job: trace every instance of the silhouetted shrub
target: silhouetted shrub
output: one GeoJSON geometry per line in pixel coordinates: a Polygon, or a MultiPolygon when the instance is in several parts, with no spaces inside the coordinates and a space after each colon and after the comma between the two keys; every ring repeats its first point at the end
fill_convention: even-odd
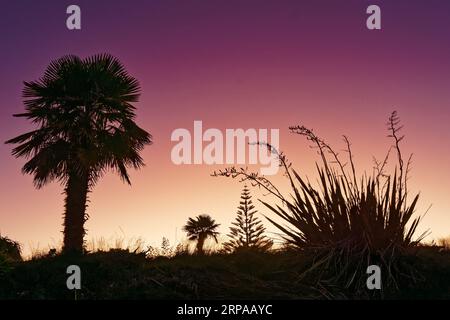
{"type": "Polygon", "coordinates": [[[312,184],[292,168],[285,155],[266,143],[258,143],[277,156],[291,187],[291,194],[286,196],[267,178],[243,169],[230,168],[217,172],[212,175],[238,178],[242,181],[250,181],[254,186],[258,186],[277,198],[281,204],[270,204],[266,201],[260,201],[288,225],[281,224],[270,217],[266,217],[283,233],[283,239],[290,245],[312,256],[311,265],[302,275],[315,275],[321,283],[333,286],[339,286],[359,295],[366,293],[367,265],[378,264],[383,270],[383,289],[397,289],[402,282],[414,282],[420,278],[416,272],[401,260],[402,255],[406,254],[408,249],[421,241],[425,234],[413,239],[420,217],[412,218],[418,199],[418,194],[408,203],[407,181],[411,157],[405,165],[400,148],[400,143],[404,138],[398,134],[401,128],[397,114],[393,112],[388,121],[389,136],[395,141],[382,162],[375,161],[375,169],[372,177],[365,174],[361,177],[357,176],[349,140],[344,136],[350,169],[341,160],[338,153],[311,130],[303,126],[290,127],[291,132],[306,137],[318,152],[323,166],[316,165],[319,177],[318,186],[312,184]],[[396,151],[398,163],[392,174],[386,173],[389,156],[392,150],[396,151]]]}
{"type": "Polygon", "coordinates": [[[15,261],[20,261],[22,260],[21,253],[21,248],[18,242],[12,240],[7,237],[4,237],[0,236],[0,256],[2,256],[4,260],[15,261]]]}

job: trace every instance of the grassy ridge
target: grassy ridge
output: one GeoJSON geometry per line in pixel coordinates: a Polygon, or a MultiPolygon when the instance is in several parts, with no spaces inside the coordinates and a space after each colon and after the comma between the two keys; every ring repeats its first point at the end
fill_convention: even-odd
{"type": "Polygon", "coordinates": [[[432,299],[450,299],[450,251],[441,251],[436,247],[421,247],[414,253],[401,258],[404,263],[416,269],[421,278],[415,282],[405,281],[399,284],[400,289],[395,291],[383,291],[383,294],[370,292],[366,289],[367,295],[360,295],[361,290],[350,292],[344,288],[334,285],[327,285],[326,281],[317,282],[315,275],[299,276],[311,265],[313,257],[295,252],[262,253],[250,252],[235,254],[216,254],[203,256],[191,255],[181,255],[170,258],[146,258],[145,254],[138,254],[123,250],[115,250],[93,253],[77,258],[71,258],[67,256],[50,256],[28,261],[11,263],[6,272],[0,274],[0,299],[189,299],[365,299],[369,298],[432,299]],[[71,264],[80,265],[82,272],[82,289],[75,293],[66,289],[66,267],[71,264]],[[359,292],[357,297],[353,292],[359,292]]]}

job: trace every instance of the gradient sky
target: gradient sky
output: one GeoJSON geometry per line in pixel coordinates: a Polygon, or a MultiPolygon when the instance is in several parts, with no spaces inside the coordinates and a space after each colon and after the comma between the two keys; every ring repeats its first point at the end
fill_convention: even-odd
{"type": "MultiPolygon", "coordinates": [[[[137,122],[154,135],[155,143],[143,152],[147,166],[139,172],[132,172],[133,187],[123,184],[117,176],[109,174],[94,189],[89,207],[88,238],[119,235],[144,238],[151,244],[159,244],[163,235],[173,242],[182,240],[181,227],[188,217],[208,212],[222,224],[221,231],[226,232],[235,214],[242,186],[237,181],[209,177],[211,171],[225,166],[174,166],[170,160],[171,132],[178,127],[192,129],[194,120],[202,120],[204,128],[279,128],[281,132],[280,145],[300,172],[313,177],[315,155],[301,138],[288,133],[288,125],[303,124],[313,128],[338,149],[342,148],[341,133],[350,136],[359,171],[372,169],[372,155],[381,158],[391,143],[387,137],[385,122],[391,110],[397,110],[405,126],[404,152],[414,152],[410,191],[421,193],[418,215],[432,205],[419,230],[431,229],[430,239],[450,235],[450,129],[450,2],[446,0],[396,1],[333,0],[287,1],[186,0],[104,1],[2,1],[0,24],[0,140],[4,141],[32,128],[24,119],[13,118],[12,114],[23,111],[21,94],[22,82],[39,78],[51,60],[66,54],[85,56],[105,52],[115,55],[141,83],[142,93],[138,108],[137,122]],[[382,9],[382,31],[368,31],[365,25],[366,7],[377,3],[382,9]],[[66,6],[77,3],[82,9],[82,31],[66,30],[66,6]]],[[[63,201],[62,187],[55,182],[40,190],[33,188],[31,176],[23,176],[20,171],[25,159],[16,160],[10,155],[11,147],[0,143],[0,232],[21,242],[25,250],[57,244],[61,241],[63,201]]],[[[283,177],[276,177],[277,182],[284,183],[283,177]]]]}

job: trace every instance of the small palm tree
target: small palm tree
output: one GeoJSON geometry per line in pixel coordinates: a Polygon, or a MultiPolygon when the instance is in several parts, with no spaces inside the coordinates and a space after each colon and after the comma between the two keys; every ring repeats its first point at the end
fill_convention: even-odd
{"type": "Polygon", "coordinates": [[[193,241],[197,241],[196,250],[197,254],[204,255],[204,244],[207,238],[210,237],[214,239],[217,244],[218,240],[217,237],[219,233],[216,230],[220,225],[215,222],[209,215],[200,215],[195,218],[190,218],[186,224],[183,229],[187,234],[189,240],[193,241]]]}
{"type": "Polygon", "coordinates": [[[125,182],[130,183],[127,167],[138,169],[145,164],[139,153],[145,145],[151,143],[151,135],[134,123],[135,108],[132,104],[138,101],[140,88],[137,80],[129,75],[122,64],[112,56],[104,54],[82,59],[75,56],[66,56],[50,63],[42,78],[37,81],[24,83],[23,95],[26,112],[15,116],[25,118],[38,125],[37,129],[7,141],[8,144],[18,144],[12,152],[15,157],[24,157],[28,159],[21,172],[33,175],[35,187],[40,188],[52,181],[59,181],[65,188],[64,239],[63,252],[83,252],[85,230],[84,225],[87,219],[86,208],[87,196],[97,182],[108,169],[115,170],[125,182]]]}

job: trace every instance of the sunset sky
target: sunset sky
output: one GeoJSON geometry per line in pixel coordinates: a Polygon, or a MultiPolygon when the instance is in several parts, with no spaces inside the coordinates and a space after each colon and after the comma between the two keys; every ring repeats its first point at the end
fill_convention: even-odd
{"type": "MultiPolygon", "coordinates": [[[[211,214],[221,225],[221,232],[226,233],[234,217],[243,185],[234,180],[209,177],[212,172],[227,165],[173,165],[170,156],[174,144],[170,139],[172,131],[178,128],[193,130],[193,120],[202,120],[204,128],[280,129],[280,146],[300,173],[315,179],[314,162],[318,158],[302,138],[289,133],[289,125],[305,124],[340,150],[343,146],[340,135],[347,134],[352,141],[357,169],[371,171],[373,155],[381,159],[390,145],[385,124],[391,111],[397,110],[405,127],[404,153],[414,153],[409,190],[422,196],[417,214],[422,214],[432,204],[418,231],[432,230],[431,239],[450,235],[450,19],[450,2],[445,0],[402,1],[322,0],[298,1],[253,0],[127,1],[27,1],[2,1],[0,24],[0,141],[4,141],[33,128],[28,122],[11,116],[24,110],[21,94],[24,81],[38,80],[51,60],[67,54],[75,54],[83,57],[98,53],[111,53],[122,61],[130,73],[140,81],[142,92],[137,108],[137,123],[153,135],[155,143],[144,150],[145,168],[132,172],[132,186],[125,185],[116,175],[109,174],[101,180],[90,196],[87,239],[120,235],[128,238],[141,237],[150,244],[158,245],[164,235],[173,243],[183,239],[181,228],[188,217],[203,213],[211,214]],[[66,27],[66,7],[71,4],[80,5],[82,13],[82,31],[69,31],[66,27]],[[371,4],[379,4],[382,14],[382,30],[369,31],[366,27],[366,7],[371,4]]],[[[56,182],[36,191],[31,176],[23,176],[20,171],[25,160],[11,157],[11,146],[1,143],[0,148],[0,233],[19,241],[27,252],[32,248],[58,244],[62,238],[63,188],[56,182]]],[[[273,179],[281,185],[286,182],[281,176],[273,179]]],[[[255,197],[264,197],[258,190],[252,190],[255,197]]],[[[269,214],[259,203],[260,213],[269,214]]]]}

